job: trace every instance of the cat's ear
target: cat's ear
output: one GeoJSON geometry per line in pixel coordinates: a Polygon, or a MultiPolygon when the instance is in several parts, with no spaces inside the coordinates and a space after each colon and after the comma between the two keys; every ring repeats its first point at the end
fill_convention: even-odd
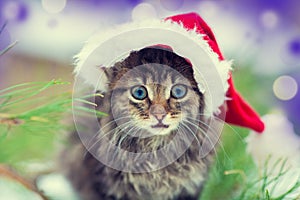
{"type": "Polygon", "coordinates": [[[107,77],[107,80],[113,79],[112,78],[114,74],[114,70],[115,71],[114,67],[102,67],[104,66],[100,67],[100,74],[101,72],[103,77],[104,75],[106,79],[107,77]]]}

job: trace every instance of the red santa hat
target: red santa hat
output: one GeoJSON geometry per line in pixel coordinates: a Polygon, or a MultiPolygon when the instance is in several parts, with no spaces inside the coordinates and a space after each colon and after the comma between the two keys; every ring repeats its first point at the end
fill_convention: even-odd
{"type": "Polygon", "coordinates": [[[115,63],[127,57],[132,51],[159,44],[171,47],[175,53],[189,60],[193,67],[195,80],[197,81],[199,90],[204,94],[204,99],[206,104],[204,113],[211,116],[220,114],[220,112],[226,112],[225,121],[232,124],[249,128],[259,133],[264,130],[264,125],[257,114],[243,99],[235,89],[233,83],[231,75],[231,62],[225,60],[219,48],[214,35],[210,28],[198,14],[194,13],[188,13],[169,17],[163,20],[152,20],[140,22],[132,22],[106,31],[102,31],[91,38],[76,57],[76,63],[75,74],[85,80],[88,84],[92,85],[98,90],[105,92],[107,89],[107,79],[102,67],[111,67],[115,63]],[[226,111],[221,111],[220,108],[226,102],[226,111]]]}

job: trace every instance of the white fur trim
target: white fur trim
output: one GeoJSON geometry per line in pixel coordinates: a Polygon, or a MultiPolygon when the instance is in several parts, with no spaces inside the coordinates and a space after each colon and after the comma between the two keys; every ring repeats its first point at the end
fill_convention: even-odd
{"type": "Polygon", "coordinates": [[[225,95],[229,86],[227,82],[229,76],[229,72],[231,68],[231,62],[225,61],[220,61],[217,54],[213,51],[202,35],[193,30],[187,31],[182,24],[175,23],[170,20],[165,21],[159,20],[149,20],[151,21],[136,22],[125,24],[110,30],[102,31],[90,38],[79,54],[76,57],[76,67],[74,71],[76,75],[81,77],[89,84],[94,86],[98,90],[105,92],[107,89],[107,79],[100,67],[111,67],[114,63],[127,57],[131,51],[138,50],[150,46],[158,44],[170,45],[175,53],[190,60],[194,70],[194,77],[198,84],[199,90],[204,93],[204,99],[206,103],[205,114],[213,115],[213,113],[219,112],[219,107],[225,102],[225,95]]]}
{"type": "Polygon", "coordinates": [[[271,160],[269,162],[273,165],[279,158],[287,159],[287,165],[300,167],[300,159],[299,155],[300,151],[300,137],[296,135],[293,128],[293,124],[282,114],[268,114],[270,115],[263,116],[262,119],[265,125],[265,129],[263,134],[255,134],[255,131],[251,131],[249,135],[246,140],[247,142],[247,150],[253,157],[259,167],[263,167],[265,163],[269,156],[271,156],[271,160]]]}

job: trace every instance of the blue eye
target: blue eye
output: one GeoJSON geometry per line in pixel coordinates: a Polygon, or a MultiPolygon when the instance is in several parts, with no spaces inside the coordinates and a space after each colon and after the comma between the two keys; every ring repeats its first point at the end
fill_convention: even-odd
{"type": "Polygon", "coordinates": [[[147,96],[147,91],[145,87],[143,86],[136,86],[131,89],[131,93],[134,98],[138,100],[142,100],[146,98],[147,96]]]}
{"type": "Polygon", "coordinates": [[[178,85],[174,85],[171,90],[171,96],[176,99],[179,99],[184,97],[187,93],[187,88],[186,86],[181,84],[176,84],[178,85]]]}

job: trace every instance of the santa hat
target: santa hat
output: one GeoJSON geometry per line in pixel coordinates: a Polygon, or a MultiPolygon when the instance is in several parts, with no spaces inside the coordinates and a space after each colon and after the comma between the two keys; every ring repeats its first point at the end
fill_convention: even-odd
{"type": "Polygon", "coordinates": [[[232,124],[249,128],[261,133],[264,129],[264,124],[256,113],[242,98],[235,89],[233,83],[230,71],[232,62],[225,60],[219,48],[213,33],[209,27],[199,15],[195,13],[188,13],[169,17],[164,20],[152,20],[140,22],[134,22],[122,25],[113,29],[103,31],[91,38],[76,57],[76,66],[75,71],[76,75],[84,79],[88,84],[92,85],[98,90],[105,92],[107,89],[107,79],[102,67],[111,67],[117,62],[127,57],[132,51],[160,44],[171,47],[175,53],[189,60],[194,70],[194,77],[198,84],[199,91],[204,94],[205,106],[205,114],[210,116],[219,115],[221,106],[226,102],[226,113],[225,121],[232,124]]]}

